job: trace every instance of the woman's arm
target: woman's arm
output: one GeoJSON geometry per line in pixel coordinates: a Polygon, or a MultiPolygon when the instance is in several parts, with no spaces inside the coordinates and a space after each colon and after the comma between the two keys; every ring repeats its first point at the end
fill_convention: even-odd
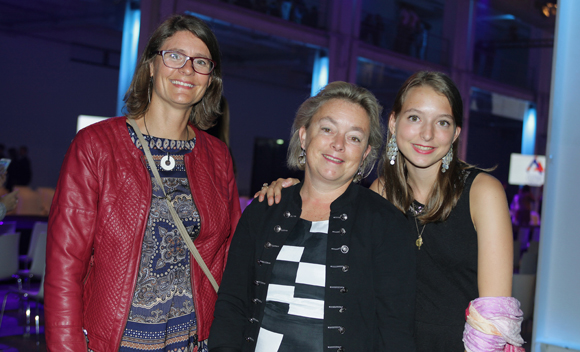
{"type": "Polygon", "coordinates": [[[229,238],[227,242],[227,246],[226,255],[224,256],[224,260],[227,264],[227,258],[229,253],[230,247],[231,242],[239,220],[241,215],[241,210],[240,206],[239,195],[237,187],[235,174],[233,170],[233,164],[232,160],[231,155],[228,150],[229,157],[227,158],[228,166],[228,184],[229,198],[230,220],[231,223],[230,228],[230,234],[229,238]]]}
{"type": "Polygon", "coordinates": [[[214,319],[210,331],[209,342],[210,352],[240,352],[244,341],[244,333],[249,322],[249,313],[251,282],[253,274],[253,269],[255,245],[255,240],[251,233],[249,218],[253,208],[251,203],[241,217],[232,240],[226,266],[220,287],[214,313],[214,319]]]}
{"type": "Polygon", "coordinates": [[[58,183],[50,212],[48,229],[45,283],[46,340],[49,351],[87,351],[87,346],[82,329],[83,319],[83,285],[92,251],[99,187],[96,174],[92,171],[93,159],[89,150],[91,142],[83,142],[85,134],[81,131],[69,149],[62,166],[58,183]]]}
{"type": "Polygon", "coordinates": [[[470,193],[470,205],[472,220],[477,231],[478,243],[478,285],[480,297],[493,296],[503,296],[507,297],[511,296],[513,269],[513,240],[511,220],[507,201],[504,189],[500,182],[492,176],[481,172],[473,182],[470,193]]]}

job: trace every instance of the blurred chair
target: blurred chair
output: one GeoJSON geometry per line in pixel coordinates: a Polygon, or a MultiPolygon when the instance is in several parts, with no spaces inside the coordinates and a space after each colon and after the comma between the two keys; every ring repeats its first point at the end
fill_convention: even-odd
{"type": "Polygon", "coordinates": [[[13,290],[9,290],[5,295],[3,300],[2,309],[0,315],[0,327],[1,327],[5,311],[7,300],[9,294],[15,294],[22,297],[26,299],[26,308],[25,312],[26,316],[26,327],[23,335],[30,335],[30,299],[36,301],[36,313],[34,318],[35,322],[37,341],[38,342],[40,328],[39,327],[40,310],[39,307],[42,302],[43,304],[44,294],[44,274],[43,272],[40,285],[37,290],[23,289],[13,290]]]}
{"type": "Polygon", "coordinates": [[[18,202],[17,206],[15,210],[15,214],[22,215],[35,215],[39,216],[42,215],[42,211],[41,198],[38,192],[34,191],[30,187],[26,186],[14,186],[14,190],[18,190],[18,202]]]}
{"type": "Polygon", "coordinates": [[[1,222],[0,220],[0,234],[15,233],[16,231],[16,221],[7,221],[1,222]]]}
{"type": "Polygon", "coordinates": [[[514,274],[513,277],[512,292],[512,296],[520,301],[520,308],[523,312],[523,317],[525,321],[533,317],[534,303],[535,295],[535,291],[536,275],[530,274],[514,274]]]}
{"type": "Polygon", "coordinates": [[[18,276],[21,278],[25,278],[29,283],[31,279],[36,277],[38,278],[43,277],[45,269],[46,263],[46,246],[47,236],[46,232],[41,232],[38,237],[33,254],[30,269],[18,270],[18,276]]]}
{"type": "Polygon", "coordinates": [[[38,187],[36,190],[38,193],[40,197],[41,203],[41,210],[42,214],[41,215],[45,216],[49,215],[49,213],[52,201],[53,198],[55,193],[55,189],[54,188],[44,187],[38,187]]]}
{"type": "Polygon", "coordinates": [[[20,233],[12,233],[8,234],[0,235],[0,280],[12,279],[16,275],[18,271],[18,251],[19,247],[20,233]]]}
{"type": "Polygon", "coordinates": [[[31,232],[30,240],[27,253],[26,255],[20,255],[19,258],[20,263],[23,264],[23,267],[28,269],[31,262],[33,258],[35,249],[38,241],[39,235],[44,232],[45,234],[47,231],[47,222],[38,222],[38,221],[34,223],[33,228],[31,232]]]}

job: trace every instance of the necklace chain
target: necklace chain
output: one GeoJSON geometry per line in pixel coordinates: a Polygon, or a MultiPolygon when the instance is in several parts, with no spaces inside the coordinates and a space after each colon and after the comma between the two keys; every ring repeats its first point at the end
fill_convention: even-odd
{"type": "Polygon", "coordinates": [[[422,235],[425,229],[426,225],[427,224],[424,224],[420,232],[417,219],[417,216],[422,213],[424,207],[420,205],[416,207],[414,203],[412,203],[410,207],[410,211],[413,213],[416,226],[417,232],[418,237],[415,243],[419,250],[420,250],[423,243],[422,235]]]}
{"type": "MultiPolygon", "coordinates": [[[[175,160],[170,154],[169,150],[167,150],[167,151],[160,147],[159,148],[155,142],[155,148],[156,148],[167,154],[167,155],[162,158],[161,157],[160,165],[164,170],[169,171],[173,170],[176,164],[175,160]]],[[[145,116],[144,117],[144,125],[146,129],[147,135],[148,133],[150,140],[154,137],[149,133],[148,129],[145,116]]],[[[186,125],[186,142],[189,141],[189,129],[186,125]]]]}
{"type": "MultiPolygon", "coordinates": [[[[151,139],[153,136],[149,133],[148,128],[146,123],[146,119],[145,116],[143,116],[144,120],[144,125],[146,129],[147,133],[151,139]]],[[[186,125],[186,141],[189,141],[189,129],[186,125]]],[[[165,151],[165,150],[156,146],[155,147],[157,148],[164,152],[165,152],[169,155],[170,154],[169,151],[165,151]]]]}

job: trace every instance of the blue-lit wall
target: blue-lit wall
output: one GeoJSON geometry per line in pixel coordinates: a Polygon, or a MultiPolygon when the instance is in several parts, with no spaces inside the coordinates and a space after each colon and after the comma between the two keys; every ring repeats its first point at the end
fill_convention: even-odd
{"type": "Polygon", "coordinates": [[[522,141],[521,154],[532,155],[535,153],[536,126],[537,122],[536,115],[536,110],[534,107],[530,107],[524,116],[523,125],[522,141]]]}
{"type": "Polygon", "coordinates": [[[133,8],[131,4],[132,0],[127,0],[125,11],[125,15],[123,31],[123,37],[121,53],[121,58],[118,89],[117,100],[117,114],[118,116],[122,115],[122,109],[124,105],[123,99],[130,85],[136,65],[138,57],[138,45],[140,26],[140,20],[141,12],[139,8],[133,8]]]}
{"type": "Polygon", "coordinates": [[[548,134],[547,162],[542,217],[542,225],[534,323],[534,352],[544,351],[540,344],[545,344],[580,350],[580,277],[578,273],[580,258],[577,251],[580,247],[580,231],[578,227],[578,201],[580,197],[580,187],[578,183],[580,172],[580,158],[578,154],[580,147],[580,119],[578,119],[578,93],[580,89],[580,46],[576,37],[580,31],[580,2],[576,0],[559,0],[558,5],[558,14],[550,109],[550,124],[548,134]]]}

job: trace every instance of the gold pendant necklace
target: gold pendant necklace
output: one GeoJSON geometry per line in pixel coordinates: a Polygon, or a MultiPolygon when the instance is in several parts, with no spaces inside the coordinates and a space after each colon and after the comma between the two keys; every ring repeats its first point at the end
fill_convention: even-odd
{"type": "Polygon", "coordinates": [[[415,220],[418,237],[415,243],[419,250],[420,250],[423,243],[422,235],[425,229],[426,224],[424,224],[420,232],[419,233],[419,229],[417,219],[415,215],[415,220]]]}
{"type": "Polygon", "coordinates": [[[415,243],[419,250],[420,250],[423,243],[422,235],[425,229],[426,225],[427,224],[424,224],[420,232],[419,229],[417,220],[417,216],[423,212],[424,206],[420,205],[419,206],[415,206],[415,204],[411,204],[410,209],[414,216],[417,231],[418,237],[415,243]]]}

